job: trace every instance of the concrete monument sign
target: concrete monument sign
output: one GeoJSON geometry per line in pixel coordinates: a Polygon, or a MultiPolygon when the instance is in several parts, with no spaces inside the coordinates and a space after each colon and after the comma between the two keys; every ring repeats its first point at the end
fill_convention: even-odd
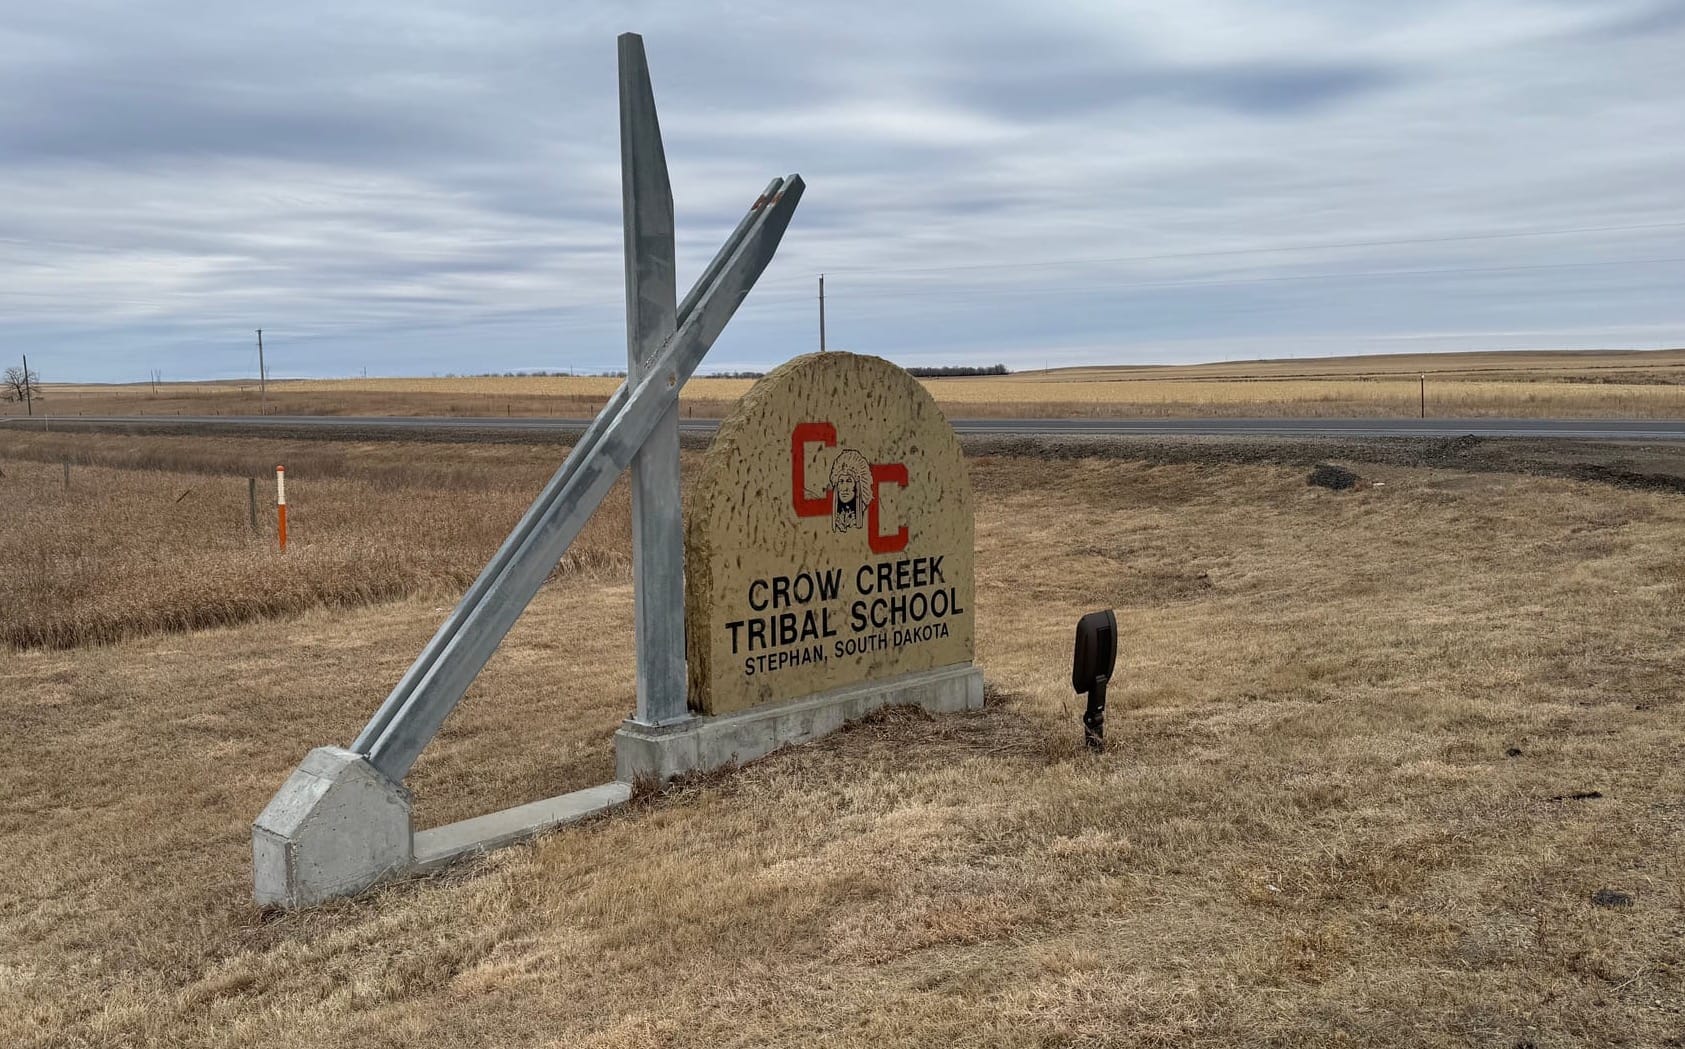
{"type": "Polygon", "coordinates": [[[722,425],[709,451],[686,524],[686,612],[691,706],[704,714],[724,714],[860,682],[967,663],[973,659],[973,531],[971,493],[964,457],[949,426],[925,388],[905,371],[877,357],[825,352],[795,359],[757,384],[722,425]]]}
{"type": "Polygon", "coordinates": [[[690,720],[658,725],[629,719],[615,736],[619,779],[656,779],[759,757],[780,747],[816,738],[883,705],[912,704],[937,713],[979,708],[983,703],[982,672],[972,665],[974,632],[972,499],[966,465],[953,432],[923,386],[901,369],[877,357],[823,352],[792,360],[756,384],[719,428],[689,502],[685,544],[685,604],[690,720]]]}
{"type": "Polygon", "coordinates": [[[676,297],[672,198],[642,39],[627,33],[619,39],[628,376],[461,600],[349,747],[320,746],[306,756],[253,823],[254,898],[261,904],[295,907],[358,892],[385,879],[435,868],[626,803],[635,783],[744,760],[823,734],[882,705],[911,702],[934,712],[974,708],[982,704],[982,675],[972,664],[972,522],[966,469],[954,437],[926,392],[904,372],[879,359],[840,354],[798,359],[765,379],[720,430],[699,492],[685,582],[676,411],[680,391],[772,258],[805,188],[799,176],[772,179],[683,300],[676,297]],[[621,473],[631,471],[637,703],[616,735],[616,781],[417,831],[403,780],[621,473]]]}

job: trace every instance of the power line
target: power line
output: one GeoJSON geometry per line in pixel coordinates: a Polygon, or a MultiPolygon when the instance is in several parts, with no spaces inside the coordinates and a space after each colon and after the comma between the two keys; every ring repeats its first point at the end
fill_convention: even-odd
{"type": "MultiPolygon", "coordinates": [[[[913,267],[863,267],[833,266],[827,268],[827,273],[902,274],[909,273],[940,273],[1000,269],[1017,269],[1175,260],[1298,251],[1341,250],[1361,248],[1486,241],[1507,239],[1685,228],[1685,221],[1627,225],[1526,230],[1420,238],[1289,244],[1258,247],[1128,256],[1068,258],[1025,262],[989,263],[948,266],[913,267]]],[[[789,280],[808,278],[783,278],[789,280]]]]}
{"type": "MultiPolygon", "coordinates": [[[[1327,272],[1220,278],[1196,278],[998,288],[956,287],[948,289],[926,287],[874,289],[853,316],[880,316],[887,312],[871,308],[879,300],[939,298],[948,302],[986,301],[1025,296],[1052,298],[1065,294],[1090,295],[1156,288],[1241,286],[1302,281],[1422,277],[1685,264],[1685,257],[1648,258],[1499,266],[1474,266],[1327,272]]],[[[1569,228],[1410,239],[1341,242],[1318,245],[1280,246],[1097,259],[1077,259],[1016,264],[984,264],[968,266],[842,271],[867,273],[956,272],[1215,257],[1298,250],[1319,250],[1680,228],[1685,221],[1634,225],[1569,228]]],[[[559,314],[587,312],[588,307],[574,305],[561,308],[544,306],[485,312],[461,319],[440,318],[401,324],[404,332],[472,330],[478,326],[519,324],[524,320],[554,324],[559,314]]],[[[773,308],[812,303],[808,294],[749,296],[744,308],[773,308]]],[[[391,324],[386,320],[323,326],[314,333],[317,338],[343,337],[391,324]]],[[[612,327],[608,319],[591,320],[575,316],[563,328],[577,334],[612,327]]],[[[107,299],[103,301],[163,306],[161,301],[107,299]]],[[[32,293],[0,290],[0,296],[32,297],[32,293]]]]}
{"type": "MultiPolygon", "coordinates": [[[[1093,257],[1072,257],[1021,262],[985,263],[943,266],[900,267],[830,266],[826,273],[885,274],[940,273],[1147,262],[1291,252],[1347,250],[1362,248],[1474,242],[1512,239],[1685,228],[1685,220],[1653,223],[1513,230],[1498,232],[1431,237],[1295,243],[1242,248],[1125,256],[1093,257]]],[[[13,243],[30,246],[55,245],[92,248],[94,246],[0,236],[0,243],[13,243]]],[[[166,304],[155,301],[108,299],[103,301],[134,305],[159,306],[166,304]]],[[[805,282],[811,277],[785,277],[761,282],[762,286],[799,280],[805,282]]],[[[0,295],[29,298],[35,293],[0,290],[0,295]]]]}
{"type": "MultiPolygon", "coordinates": [[[[873,290],[868,301],[890,298],[919,298],[967,296],[986,299],[1015,295],[1051,296],[1066,292],[1102,292],[1167,287],[1224,286],[1314,280],[1335,280],[1353,278],[1399,277],[1535,271],[1565,269],[1673,264],[1685,263],[1685,256],[1677,257],[1484,267],[1453,267],[1339,272],[1227,278],[1209,278],[1094,284],[1085,286],[1069,285],[981,289],[960,287],[946,294],[942,290],[929,288],[873,290]]],[[[759,299],[759,305],[782,305],[807,301],[804,296],[770,297],[759,299]]]]}

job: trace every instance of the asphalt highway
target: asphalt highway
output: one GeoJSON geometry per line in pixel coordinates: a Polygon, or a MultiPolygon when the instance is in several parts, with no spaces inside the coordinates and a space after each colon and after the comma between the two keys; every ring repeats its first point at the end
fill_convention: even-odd
{"type": "MultiPolygon", "coordinates": [[[[1685,420],[1438,419],[956,419],[950,420],[957,433],[971,435],[1058,436],[1188,436],[1389,438],[1460,436],[1666,442],[1685,441],[1685,420]]],[[[512,431],[539,434],[582,432],[590,420],[523,417],[168,416],[13,416],[0,419],[0,429],[50,429],[56,424],[77,428],[138,431],[153,428],[209,433],[231,429],[415,431],[438,434],[456,431],[512,431]]],[[[706,434],[717,428],[717,419],[680,419],[681,431],[706,434]]]]}

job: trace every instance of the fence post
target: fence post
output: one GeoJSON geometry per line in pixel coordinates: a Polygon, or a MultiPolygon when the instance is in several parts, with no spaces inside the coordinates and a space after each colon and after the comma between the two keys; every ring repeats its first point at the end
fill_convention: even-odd
{"type": "Polygon", "coordinates": [[[284,553],[287,545],[287,511],[285,493],[285,483],[284,466],[278,465],[276,469],[276,489],[279,550],[284,553]]]}

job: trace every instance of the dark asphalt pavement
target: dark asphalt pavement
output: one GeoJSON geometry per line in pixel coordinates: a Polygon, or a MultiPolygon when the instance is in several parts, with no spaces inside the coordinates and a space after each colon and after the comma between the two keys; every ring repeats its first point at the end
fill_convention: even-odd
{"type": "MultiPolygon", "coordinates": [[[[1162,436],[1339,437],[1350,438],[1471,436],[1594,440],[1685,441],[1685,420],[1437,419],[1092,419],[951,419],[957,433],[972,435],[1076,436],[1162,436]]],[[[283,416],[115,416],[15,417],[0,418],[0,428],[51,429],[55,423],[103,429],[142,430],[150,428],[188,429],[211,434],[223,429],[373,429],[441,433],[491,430],[552,434],[582,431],[589,419],[526,418],[283,416]]],[[[717,428],[717,420],[680,419],[683,432],[706,433],[717,428]]]]}

